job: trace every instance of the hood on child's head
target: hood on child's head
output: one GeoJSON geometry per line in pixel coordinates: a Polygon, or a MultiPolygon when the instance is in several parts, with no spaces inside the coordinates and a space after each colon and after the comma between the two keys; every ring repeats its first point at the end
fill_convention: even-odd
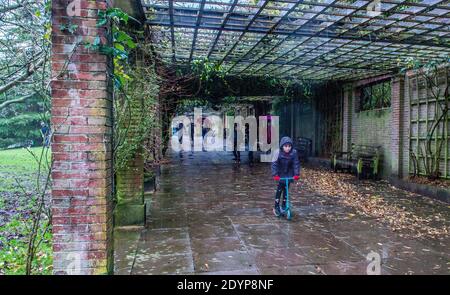
{"type": "Polygon", "coordinates": [[[280,143],[279,147],[281,148],[286,144],[291,144],[289,145],[293,146],[293,142],[291,138],[287,136],[283,137],[282,138],[280,141],[280,143]]]}

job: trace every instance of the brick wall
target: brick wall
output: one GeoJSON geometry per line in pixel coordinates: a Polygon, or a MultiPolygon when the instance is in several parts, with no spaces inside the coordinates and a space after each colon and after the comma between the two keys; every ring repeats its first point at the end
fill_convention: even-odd
{"type": "Polygon", "coordinates": [[[404,153],[405,149],[408,152],[409,142],[405,136],[405,127],[408,128],[409,124],[409,115],[407,118],[408,108],[409,105],[405,105],[405,89],[404,76],[397,76],[392,79],[391,111],[392,109],[390,126],[391,136],[391,155],[392,159],[391,164],[391,174],[401,177],[405,175],[404,170],[405,164],[403,158],[409,155],[404,153]]]}
{"type": "Polygon", "coordinates": [[[355,112],[352,121],[352,143],[364,145],[381,146],[381,150],[383,159],[382,164],[382,174],[385,176],[390,175],[391,171],[391,138],[390,134],[391,126],[391,108],[384,108],[384,109],[355,112]]]}
{"type": "MultiPolygon", "coordinates": [[[[425,81],[417,80],[417,73],[410,71],[406,74],[400,74],[396,76],[387,75],[356,81],[342,85],[343,91],[342,106],[342,151],[349,151],[352,144],[381,145],[383,154],[383,177],[393,176],[398,177],[406,177],[412,172],[410,160],[410,148],[417,154],[417,134],[422,146],[431,123],[434,118],[435,106],[430,90],[426,91],[424,85],[425,81]],[[364,85],[382,81],[391,78],[391,106],[387,108],[364,111],[359,110],[360,99],[359,88],[364,85]]],[[[441,177],[450,178],[450,135],[448,131],[450,127],[450,121],[448,117],[446,122],[439,127],[440,134],[447,138],[444,142],[441,154],[440,167],[441,177]]],[[[441,93],[441,101],[446,87],[449,83],[448,79],[450,67],[441,67],[439,76],[437,80],[441,93]]],[[[295,125],[296,134],[308,134],[320,132],[317,124],[313,130],[306,124],[300,124],[299,126],[295,125]]],[[[339,94],[331,95],[330,100],[338,105],[340,99],[339,94]]],[[[284,125],[289,126],[290,118],[286,117],[284,125]]],[[[296,115],[294,122],[302,119],[300,115],[296,115]]],[[[317,109],[316,117],[322,115],[321,110],[317,109]]],[[[423,164],[419,163],[419,168],[423,170],[423,164]]],[[[284,132],[290,132],[289,128],[285,128],[284,132]]],[[[284,114],[290,114],[287,109],[284,114]]],[[[319,145],[323,144],[318,140],[319,145]]]]}
{"type": "Polygon", "coordinates": [[[105,28],[96,28],[98,10],[107,8],[111,1],[79,1],[80,6],[68,11],[72,1],[52,0],[52,22],[53,26],[52,37],[52,127],[54,131],[52,146],[53,165],[52,170],[52,194],[54,274],[104,274],[112,271],[112,205],[111,198],[113,189],[111,152],[112,130],[111,118],[112,104],[111,86],[107,74],[109,62],[106,56],[86,50],[83,46],[74,47],[76,42],[86,40],[93,40],[98,34],[105,43],[107,39],[105,28]],[[70,23],[78,25],[76,32],[61,31],[60,25],[70,23]]]}
{"type": "Polygon", "coordinates": [[[359,107],[360,103],[360,97],[359,88],[364,85],[386,79],[387,75],[376,78],[372,78],[358,81],[352,84],[345,85],[344,98],[344,120],[343,142],[344,150],[349,151],[352,143],[357,144],[366,145],[381,146],[383,156],[382,167],[382,175],[386,177],[391,174],[391,163],[392,159],[391,142],[391,137],[392,123],[391,118],[392,112],[391,108],[387,108],[361,111],[359,107]]]}

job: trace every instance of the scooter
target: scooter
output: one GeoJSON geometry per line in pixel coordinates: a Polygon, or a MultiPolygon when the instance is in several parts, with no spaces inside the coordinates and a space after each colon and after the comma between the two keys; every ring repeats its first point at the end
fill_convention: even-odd
{"type": "Polygon", "coordinates": [[[283,209],[281,205],[280,210],[280,212],[282,216],[286,216],[287,220],[291,220],[292,219],[292,215],[290,206],[289,191],[289,180],[293,180],[295,178],[291,177],[286,177],[288,178],[280,178],[280,180],[284,180],[286,184],[285,204],[285,208],[283,209]]]}

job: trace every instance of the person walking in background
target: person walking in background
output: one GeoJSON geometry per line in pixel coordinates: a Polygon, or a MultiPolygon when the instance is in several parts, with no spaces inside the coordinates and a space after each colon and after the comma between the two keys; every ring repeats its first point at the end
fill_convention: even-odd
{"type": "Polygon", "coordinates": [[[238,144],[238,134],[241,135],[239,138],[241,138],[242,141],[242,137],[241,132],[237,127],[237,124],[235,124],[234,127],[234,145],[233,152],[234,156],[233,160],[239,163],[240,163],[240,153],[238,144]]]}
{"type": "Polygon", "coordinates": [[[248,150],[248,162],[250,166],[252,166],[254,162],[253,157],[252,144],[250,141],[250,126],[246,126],[245,133],[245,137],[246,146],[248,150]]]}
{"type": "Polygon", "coordinates": [[[47,124],[45,122],[41,121],[40,123],[41,127],[40,129],[43,140],[43,146],[45,147],[49,147],[50,145],[50,135],[51,131],[47,124]]]}

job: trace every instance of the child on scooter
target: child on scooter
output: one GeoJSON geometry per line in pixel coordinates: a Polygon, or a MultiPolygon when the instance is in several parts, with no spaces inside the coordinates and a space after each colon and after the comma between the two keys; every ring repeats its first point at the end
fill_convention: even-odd
{"type": "MultiPolygon", "coordinates": [[[[285,206],[286,186],[286,182],[279,179],[284,178],[294,178],[294,180],[298,180],[300,171],[300,164],[297,152],[295,148],[293,148],[293,141],[288,137],[283,137],[280,141],[279,149],[275,152],[272,161],[271,169],[274,180],[278,181],[278,184],[275,197],[275,204],[273,209],[275,216],[279,217],[281,215],[280,204],[280,199],[282,192],[284,197],[283,199],[284,201],[282,207],[284,211],[285,206]]],[[[288,187],[292,181],[293,180],[289,180],[288,187]]]]}

